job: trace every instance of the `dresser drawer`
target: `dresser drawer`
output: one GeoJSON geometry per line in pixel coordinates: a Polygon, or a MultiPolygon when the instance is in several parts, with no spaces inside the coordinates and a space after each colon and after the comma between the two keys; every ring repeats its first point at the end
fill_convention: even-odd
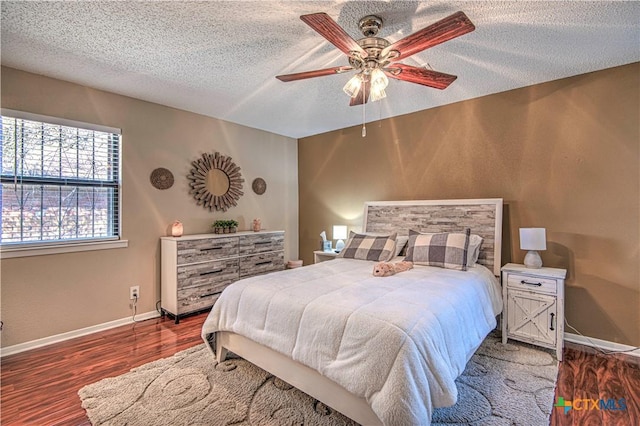
{"type": "Polygon", "coordinates": [[[205,285],[214,284],[223,288],[230,283],[236,281],[239,276],[239,260],[236,258],[226,260],[179,266],[177,269],[177,290],[179,291],[193,287],[197,287],[205,285]]]}
{"type": "Polygon", "coordinates": [[[224,238],[207,238],[203,239],[179,241],[177,244],[177,264],[179,265],[238,256],[238,237],[226,237],[224,238]]]}
{"type": "Polygon", "coordinates": [[[522,275],[520,274],[508,273],[507,282],[507,287],[523,290],[535,290],[537,291],[555,294],[557,291],[557,282],[555,279],[522,275]]]}
{"type": "Polygon", "coordinates": [[[284,233],[255,233],[257,234],[241,236],[239,244],[239,254],[242,255],[284,250],[284,233]]]}
{"type": "Polygon", "coordinates": [[[244,278],[269,272],[283,270],[284,268],[284,253],[281,251],[277,252],[272,252],[243,257],[240,261],[240,278],[244,278]]]}
{"type": "Polygon", "coordinates": [[[175,314],[180,315],[203,310],[206,309],[211,308],[219,296],[222,290],[215,289],[208,286],[203,286],[201,287],[196,287],[184,290],[178,292],[177,307],[177,312],[175,314]]]}

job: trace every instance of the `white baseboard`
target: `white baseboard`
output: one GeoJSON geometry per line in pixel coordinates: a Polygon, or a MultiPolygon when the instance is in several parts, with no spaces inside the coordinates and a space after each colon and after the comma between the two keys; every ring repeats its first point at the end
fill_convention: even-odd
{"type": "MultiPolygon", "coordinates": [[[[0,349],[0,358],[6,356],[60,342],[106,330],[125,325],[135,323],[130,315],[129,317],[124,318],[76,330],[71,331],[27,342],[6,347],[0,349]]],[[[161,315],[156,311],[149,312],[136,315],[136,322],[159,317],[161,315]]]]}
{"type": "Polygon", "coordinates": [[[577,334],[569,333],[564,333],[564,339],[565,341],[602,349],[606,351],[624,351],[625,354],[633,356],[640,357],[640,349],[636,349],[632,346],[616,343],[595,338],[582,336],[577,334]]]}

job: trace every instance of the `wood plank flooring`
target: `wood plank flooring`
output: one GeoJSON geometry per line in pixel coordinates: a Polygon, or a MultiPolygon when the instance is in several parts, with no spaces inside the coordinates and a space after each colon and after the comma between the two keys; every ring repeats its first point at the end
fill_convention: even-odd
{"type": "Polygon", "coordinates": [[[207,314],[200,314],[181,319],[177,326],[170,318],[158,318],[124,326],[2,358],[1,362],[0,407],[0,424],[4,426],[19,425],[90,425],[77,393],[80,388],[103,378],[124,374],[133,368],[155,360],[170,356],[177,352],[202,343],[200,331],[207,314]]]}
{"type": "MultiPolygon", "coordinates": [[[[24,425],[90,425],[77,393],[80,388],[103,378],[117,376],[145,363],[172,355],[177,352],[201,343],[200,332],[207,313],[183,318],[178,326],[170,319],[155,319],[120,327],[41,348],[5,357],[1,360],[0,411],[0,422],[3,426],[24,425]]],[[[640,359],[628,356],[602,356],[585,347],[572,345],[564,349],[564,360],[561,364],[555,398],[562,396],[565,400],[625,398],[627,410],[571,410],[565,415],[562,409],[554,408],[550,421],[552,426],[640,425],[640,359]]]]}
{"type": "Polygon", "coordinates": [[[563,360],[560,366],[554,399],[557,403],[559,396],[572,403],[574,408],[565,413],[562,409],[554,407],[550,421],[553,426],[628,426],[640,426],[640,358],[622,354],[603,355],[592,348],[568,343],[563,350],[563,360]],[[596,409],[595,405],[599,405],[599,400],[604,400],[606,404],[610,399],[616,402],[605,409],[596,409]],[[624,398],[624,407],[618,402],[624,398]]]}

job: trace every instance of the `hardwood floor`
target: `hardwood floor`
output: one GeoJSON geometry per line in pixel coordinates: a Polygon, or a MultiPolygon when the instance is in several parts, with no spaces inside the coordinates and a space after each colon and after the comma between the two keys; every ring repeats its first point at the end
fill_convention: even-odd
{"type": "Polygon", "coordinates": [[[610,355],[602,355],[592,348],[568,343],[563,350],[563,361],[560,366],[554,400],[557,404],[559,396],[572,403],[574,407],[565,414],[564,410],[554,407],[550,423],[555,426],[598,426],[602,425],[631,426],[640,425],[640,358],[622,354],[610,355]],[[606,405],[611,399],[616,402],[603,409],[596,409],[600,400],[604,400],[606,405]],[[624,399],[624,403],[620,404],[620,399],[624,399]]]}
{"type": "Polygon", "coordinates": [[[116,376],[127,372],[131,369],[157,359],[168,357],[177,352],[202,343],[200,332],[207,313],[182,318],[177,326],[170,318],[157,318],[117,328],[5,357],[1,359],[0,412],[0,422],[3,426],[18,425],[90,425],[77,393],[80,388],[103,378],[116,376]]]}
{"type": "MultiPolygon", "coordinates": [[[[207,313],[183,318],[178,326],[169,318],[149,320],[6,357],[2,358],[0,422],[3,426],[18,425],[90,425],[77,393],[80,388],[103,378],[117,376],[145,363],[172,355],[177,352],[201,343],[200,332],[207,313]]],[[[554,408],[549,424],[556,426],[640,425],[640,359],[628,356],[603,356],[586,347],[573,345],[564,348],[564,360],[561,364],[554,402],[560,396],[569,401],[580,399],[625,399],[626,410],[571,410],[566,414],[560,408],[554,408]]]]}

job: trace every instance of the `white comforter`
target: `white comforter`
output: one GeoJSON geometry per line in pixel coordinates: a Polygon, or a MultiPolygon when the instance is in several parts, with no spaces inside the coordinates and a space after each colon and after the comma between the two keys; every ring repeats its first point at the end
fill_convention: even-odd
{"type": "Polygon", "coordinates": [[[365,398],[385,425],[429,424],[433,408],[453,405],[457,399],[457,390],[454,382],[485,337],[496,325],[496,318],[502,307],[499,284],[491,272],[480,264],[463,272],[431,267],[417,266],[412,270],[383,278],[371,276],[374,262],[349,259],[336,259],[322,263],[238,281],[223,291],[203,326],[202,335],[206,342],[212,343],[215,331],[232,331],[278,351],[314,369],[342,386],[352,393],[365,398]]]}

